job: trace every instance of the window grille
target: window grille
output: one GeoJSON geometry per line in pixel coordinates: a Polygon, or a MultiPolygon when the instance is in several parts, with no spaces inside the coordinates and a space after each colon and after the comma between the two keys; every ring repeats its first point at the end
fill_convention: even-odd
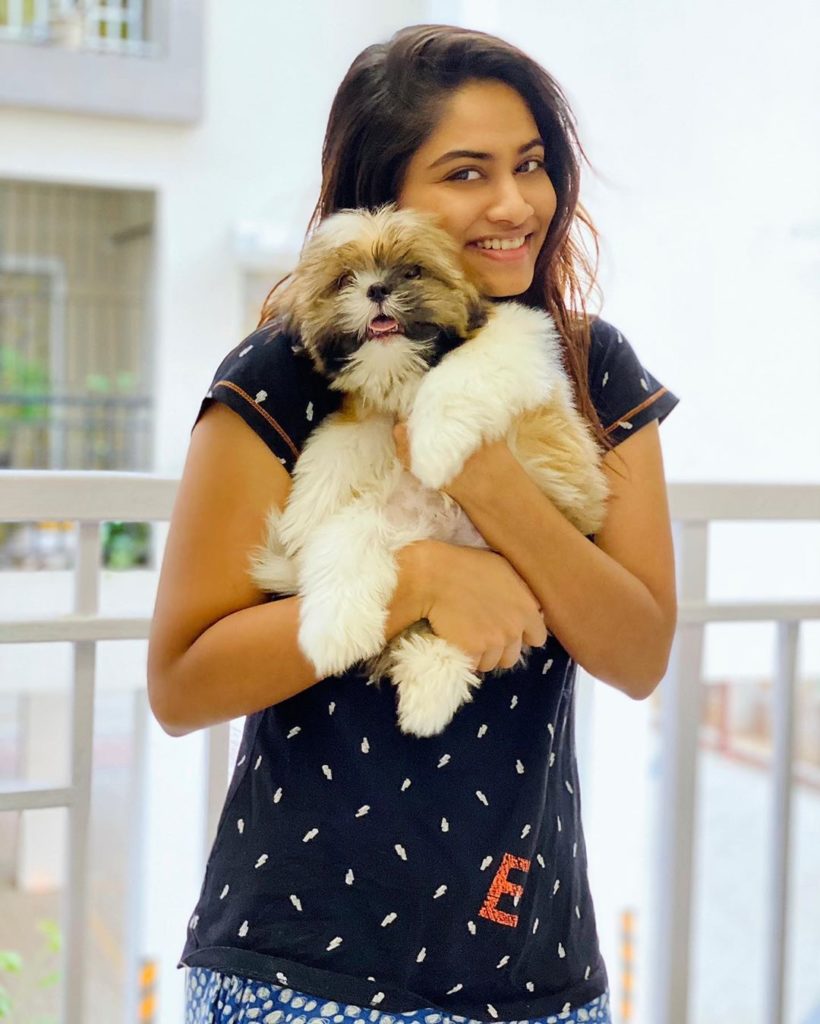
{"type": "Polygon", "coordinates": [[[142,192],[8,181],[0,183],[0,221],[3,225],[4,245],[0,258],[0,468],[34,468],[144,471],[150,464],[151,403],[149,390],[151,325],[149,320],[153,219],[153,195],[142,192]]]}
{"type": "Polygon", "coordinates": [[[0,40],[62,45],[72,48],[114,51],[133,54],[145,54],[152,51],[146,0],[101,0],[94,2],[79,0],[0,0],[0,40]]]}

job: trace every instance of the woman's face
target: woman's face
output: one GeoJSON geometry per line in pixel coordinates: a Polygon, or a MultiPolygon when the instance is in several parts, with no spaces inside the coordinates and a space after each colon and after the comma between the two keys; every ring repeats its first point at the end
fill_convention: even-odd
{"type": "Polygon", "coordinates": [[[535,262],[556,209],[556,194],[546,171],[544,143],[528,106],[514,89],[498,80],[477,80],[466,83],[452,95],[437,126],[410,160],[398,198],[398,205],[438,214],[441,225],[460,244],[465,270],[485,296],[508,297],[523,294],[533,281],[535,262]]]}

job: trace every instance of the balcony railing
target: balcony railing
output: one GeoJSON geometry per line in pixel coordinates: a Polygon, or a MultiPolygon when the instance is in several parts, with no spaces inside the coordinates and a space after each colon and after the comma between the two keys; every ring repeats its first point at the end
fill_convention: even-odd
{"type": "Polygon", "coordinates": [[[146,121],[191,124],[198,122],[202,112],[204,70],[205,0],[122,0],[106,3],[89,0],[0,0],[0,105],[129,118],[146,121]]]}
{"type": "Polygon", "coordinates": [[[59,45],[71,49],[83,49],[114,52],[136,55],[150,55],[153,43],[149,37],[145,3],[141,0],[125,0],[117,5],[76,0],[0,0],[0,39],[27,43],[59,45]]]}
{"type": "Polygon", "coordinates": [[[0,469],[34,466],[63,469],[68,467],[101,470],[117,467],[142,467],[148,463],[150,451],[152,400],[136,395],[66,395],[0,392],[0,469]]]}
{"type": "MultiPolygon", "coordinates": [[[[689,1011],[693,836],[695,830],[697,749],[702,693],[703,636],[707,622],[776,622],[778,638],[775,678],[773,768],[775,815],[770,832],[773,857],[768,892],[769,916],[765,1019],[768,1024],[784,1024],[784,956],[790,871],[789,842],[792,791],[791,776],[797,652],[801,624],[820,619],[820,602],[717,602],[707,600],[708,527],[718,521],[820,521],[820,486],[685,485],[668,488],[675,537],[679,598],[679,623],[669,668],[663,684],[662,807],[656,871],[657,914],[652,973],[654,983],[652,1024],[688,1024],[689,1011]]],[[[148,637],[149,614],[124,617],[102,616],[99,611],[99,523],[112,520],[163,521],[170,517],[177,481],[142,474],[38,472],[0,472],[0,521],[74,520],[79,526],[73,610],[69,615],[10,619],[0,622],[0,643],[71,642],[74,651],[71,778],[69,786],[0,788],[0,810],[67,807],[70,821],[67,854],[63,1012],[63,1024],[82,1024],[84,996],[83,937],[86,931],[93,706],[96,678],[95,651],[99,641],[148,637]]],[[[208,843],[213,835],[228,781],[230,730],[227,724],[209,729],[209,763],[207,783],[208,843]]]]}

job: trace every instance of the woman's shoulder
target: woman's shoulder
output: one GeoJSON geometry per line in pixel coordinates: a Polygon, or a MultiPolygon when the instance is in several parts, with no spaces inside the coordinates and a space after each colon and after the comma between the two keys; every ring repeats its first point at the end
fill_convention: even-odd
{"type": "Polygon", "coordinates": [[[257,433],[290,473],[309,433],[328,413],[338,408],[341,398],[316,371],[301,347],[297,336],[285,330],[280,322],[274,320],[257,328],[226,354],[217,367],[194,421],[194,426],[211,403],[217,401],[229,406],[257,433]]]}
{"type": "Polygon", "coordinates": [[[220,386],[242,387],[250,393],[255,387],[271,379],[271,375],[293,382],[303,378],[312,371],[309,361],[301,352],[298,337],[286,331],[279,322],[273,321],[258,327],[244,338],[222,358],[214,374],[209,391],[220,386]]]}
{"type": "Polygon", "coordinates": [[[590,316],[590,365],[616,346],[626,345],[631,348],[630,343],[619,329],[611,323],[598,315],[590,316]]]}
{"type": "Polygon", "coordinates": [[[598,315],[590,319],[590,343],[588,363],[588,381],[590,396],[606,433],[618,444],[642,426],[656,418],[661,423],[679,402],[677,396],[653,376],[640,360],[635,349],[621,330],[598,315]]]}

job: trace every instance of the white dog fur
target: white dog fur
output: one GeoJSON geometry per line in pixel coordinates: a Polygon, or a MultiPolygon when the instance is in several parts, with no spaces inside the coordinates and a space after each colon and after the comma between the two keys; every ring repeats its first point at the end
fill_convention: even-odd
{"type": "MultiPolygon", "coordinates": [[[[560,338],[549,315],[513,302],[481,303],[486,321],[473,330],[459,328],[465,339],[430,368],[418,355],[425,343],[397,331],[387,340],[364,331],[376,313],[405,322],[409,298],[399,285],[384,301],[359,300],[391,262],[391,245],[385,244],[383,261],[365,260],[353,276],[345,329],[358,334],[361,342],[331,386],[346,392],[341,410],[327,416],[310,435],[294,467],[292,490],[284,510],[271,509],[266,546],[252,559],[252,577],[265,591],[301,595],[299,645],[322,678],[367,661],[371,683],[385,676],[397,686],[399,728],[418,737],[439,734],[482,681],[465,653],[433,633],[426,620],[412,626],[386,644],[385,627],[397,582],[396,551],[414,541],[428,537],[481,548],[485,543],[459,505],[440,490],[460,473],[466,459],[483,443],[504,438],[530,477],[580,531],[593,535],[603,523],[607,492],[599,451],[588,424],[574,407],[571,386],[563,368],[560,338]],[[397,417],[407,418],[412,472],[406,472],[398,459],[392,433],[397,417]]],[[[315,276],[324,244],[336,250],[351,242],[366,251],[374,236],[417,241],[416,262],[426,268],[424,244],[436,247],[448,261],[466,303],[475,301],[475,292],[459,269],[448,236],[422,215],[386,208],[374,214],[348,211],[333,216],[313,237],[313,261],[303,260],[315,276]]],[[[323,368],[319,330],[306,344],[318,368],[323,368]]],[[[314,295],[297,277],[294,294],[314,295]]]]}

